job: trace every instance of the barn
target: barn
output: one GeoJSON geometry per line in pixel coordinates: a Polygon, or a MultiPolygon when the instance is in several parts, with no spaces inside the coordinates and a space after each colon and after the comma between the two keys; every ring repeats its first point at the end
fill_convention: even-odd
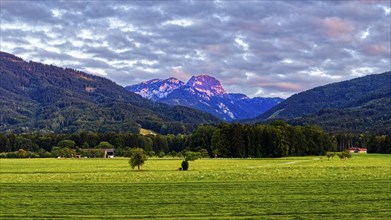
{"type": "Polygon", "coordinates": [[[105,149],[101,149],[104,153],[104,158],[114,158],[115,152],[114,148],[103,148],[105,149]]]}

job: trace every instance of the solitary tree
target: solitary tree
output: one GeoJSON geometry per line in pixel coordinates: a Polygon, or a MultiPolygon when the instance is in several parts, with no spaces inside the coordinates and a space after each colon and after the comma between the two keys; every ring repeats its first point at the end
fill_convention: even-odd
{"type": "Polygon", "coordinates": [[[140,165],[141,167],[148,158],[143,149],[141,148],[135,148],[131,150],[131,153],[129,163],[133,170],[137,165],[139,171],[140,169],[140,165]]]}
{"type": "Polygon", "coordinates": [[[187,151],[186,153],[185,151],[185,159],[182,163],[181,166],[183,170],[188,170],[189,165],[188,161],[193,161],[199,159],[201,156],[202,155],[198,152],[187,151]]]}

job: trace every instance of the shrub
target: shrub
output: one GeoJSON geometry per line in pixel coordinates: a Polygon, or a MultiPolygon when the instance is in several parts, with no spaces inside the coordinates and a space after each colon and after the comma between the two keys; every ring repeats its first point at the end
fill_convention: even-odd
{"type": "Polygon", "coordinates": [[[7,158],[18,158],[18,155],[16,150],[15,152],[11,152],[7,153],[7,158]]]}
{"type": "Polygon", "coordinates": [[[343,153],[345,156],[345,158],[349,158],[348,159],[352,157],[352,155],[350,151],[349,150],[345,150],[343,153]]]}
{"type": "Polygon", "coordinates": [[[148,157],[152,157],[155,156],[155,152],[153,151],[147,151],[146,153],[148,157]]]}
{"type": "Polygon", "coordinates": [[[26,158],[28,154],[27,151],[23,150],[24,149],[19,149],[16,153],[18,158],[26,158]]]}
{"type": "Polygon", "coordinates": [[[335,155],[335,152],[327,152],[326,155],[329,161],[330,156],[332,159],[335,155]]]}
{"type": "Polygon", "coordinates": [[[203,148],[199,149],[198,150],[200,159],[201,158],[205,158],[209,157],[209,154],[207,150],[203,148]]]}
{"type": "Polygon", "coordinates": [[[27,151],[26,159],[27,158],[39,158],[39,154],[36,153],[31,151],[27,151]]]}
{"type": "Polygon", "coordinates": [[[184,160],[181,165],[181,166],[184,171],[188,170],[189,165],[188,161],[184,160]]]}
{"type": "Polygon", "coordinates": [[[352,155],[350,151],[349,150],[345,150],[342,152],[338,152],[337,154],[340,159],[342,159],[346,160],[347,157],[348,159],[352,157],[352,155]]]}
{"type": "Polygon", "coordinates": [[[201,158],[201,153],[198,152],[186,151],[185,156],[185,161],[193,161],[198,159],[201,158]]]}
{"type": "Polygon", "coordinates": [[[116,154],[117,156],[130,157],[131,155],[131,149],[130,147],[126,147],[121,149],[116,150],[116,154]]]}
{"type": "Polygon", "coordinates": [[[158,155],[159,158],[163,158],[165,156],[165,152],[164,151],[160,151],[158,155]]]}
{"type": "Polygon", "coordinates": [[[102,158],[104,156],[104,152],[99,149],[83,149],[80,151],[80,155],[83,157],[94,158],[102,158]]]}

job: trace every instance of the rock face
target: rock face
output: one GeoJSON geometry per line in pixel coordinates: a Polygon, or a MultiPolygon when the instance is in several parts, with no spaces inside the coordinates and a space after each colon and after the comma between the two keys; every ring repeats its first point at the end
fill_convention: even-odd
{"type": "Polygon", "coordinates": [[[225,121],[232,121],[253,118],[261,114],[282,101],[282,98],[262,98],[260,97],[250,98],[243,94],[226,93],[227,92],[216,78],[206,75],[192,76],[187,83],[185,83],[175,78],[171,78],[164,80],[156,79],[125,87],[129,90],[154,101],[166,103],[172,105],[179,105],[191,107],[211,114],[225,121]]]}
{"type": "Polygon", "coordinates": [[[217,96],[227,94],[227,93],[220,83],[216,78],[206,75],[201,75],[197,76],[193,76],[185,85],[194,89],[199,92],[204,93],[209,96],[217,96]]]}

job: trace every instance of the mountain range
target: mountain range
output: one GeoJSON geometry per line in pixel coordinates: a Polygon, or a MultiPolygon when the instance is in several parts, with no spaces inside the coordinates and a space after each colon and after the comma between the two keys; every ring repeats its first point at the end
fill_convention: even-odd
{"type": "Polygon", "coordinates": [[[33,62],[27,62],[11,54],[0,52],[0,132],[12,132],[16,133],[33,132],[45,132],[68,133],[87,131],[105,132],[109,131],[118,132],[137,132],[141,127],[165,134],[170,133],[187,133],[200,124],[220,123],[220,120],[207,113],[182,106],[171,106],[166,104],[153,102],[131,92],[107,79],[72,69],[59,67],[33,62]]]}
{"type": "Polygon", "coordinates": [[[243,94],[233,93],[228,93],[217,79],[211,76],[205,75],[199,75],[197,76],[192,76],[186,84],[184,82],[172,77],[164,80],[160,79],[154,79],[137,84],[124,87],[130,91],[141,95],[142,97],[147,98],[156,102],[160,102],[172,105],[187,106],[209,113],[225,121],[231,121],[252,118],[256,117],[282,101],[284,99],[278,98],[262,98],[260,97],[250,98],[243,94]]]}
{"type": "Polygon", "coordinates": [[[27,62],[11,54],[0,52],[0,133],[8,132],[19,133],[40,132],[71,133],[84,131],[107,132],[137,132],[141,127],[163,134],[189,133],[199,124],[219,124],[221,120],[204,111],[214,112],[221,118],[230,121],[255,115],[256,119],[249,119],[241,121],[248,123],[261,123],[277,120],[283,120],[295,125],[317,124],[328,132],[391,134],[391,72],[370,75],[314,88],[294,95],[283,101],[277,98],[249,98],[242,94],[227,93],[217,79],[206,75],[194,76],[186,83],[174,78],[163,80],[152,80],[133,86],[141,95],[135,94],[107,79],[72,69],[32,62],[27,62]],[[190,106],[204,110],[201,111],[177,104],[190,106]],[[266,111],[257,116],[257,111],[266,111]],[[263,105],[269,101],[270,106],[263,105]],[[270,109],[261,109],[265,106],[270,109]]]}
{"type": "Polygon", "coordinates": [[[256,118],[255,120],[251,120],[252,123],[280,119],[285,120],[293,124],[303,125],[304,124],[317,124],[328,131],[333,132],[376,133],[391,133],[391,72],[385,72],[385,73],[369,75],[362,77],[318,87],[293,95],[256,118]]]}

